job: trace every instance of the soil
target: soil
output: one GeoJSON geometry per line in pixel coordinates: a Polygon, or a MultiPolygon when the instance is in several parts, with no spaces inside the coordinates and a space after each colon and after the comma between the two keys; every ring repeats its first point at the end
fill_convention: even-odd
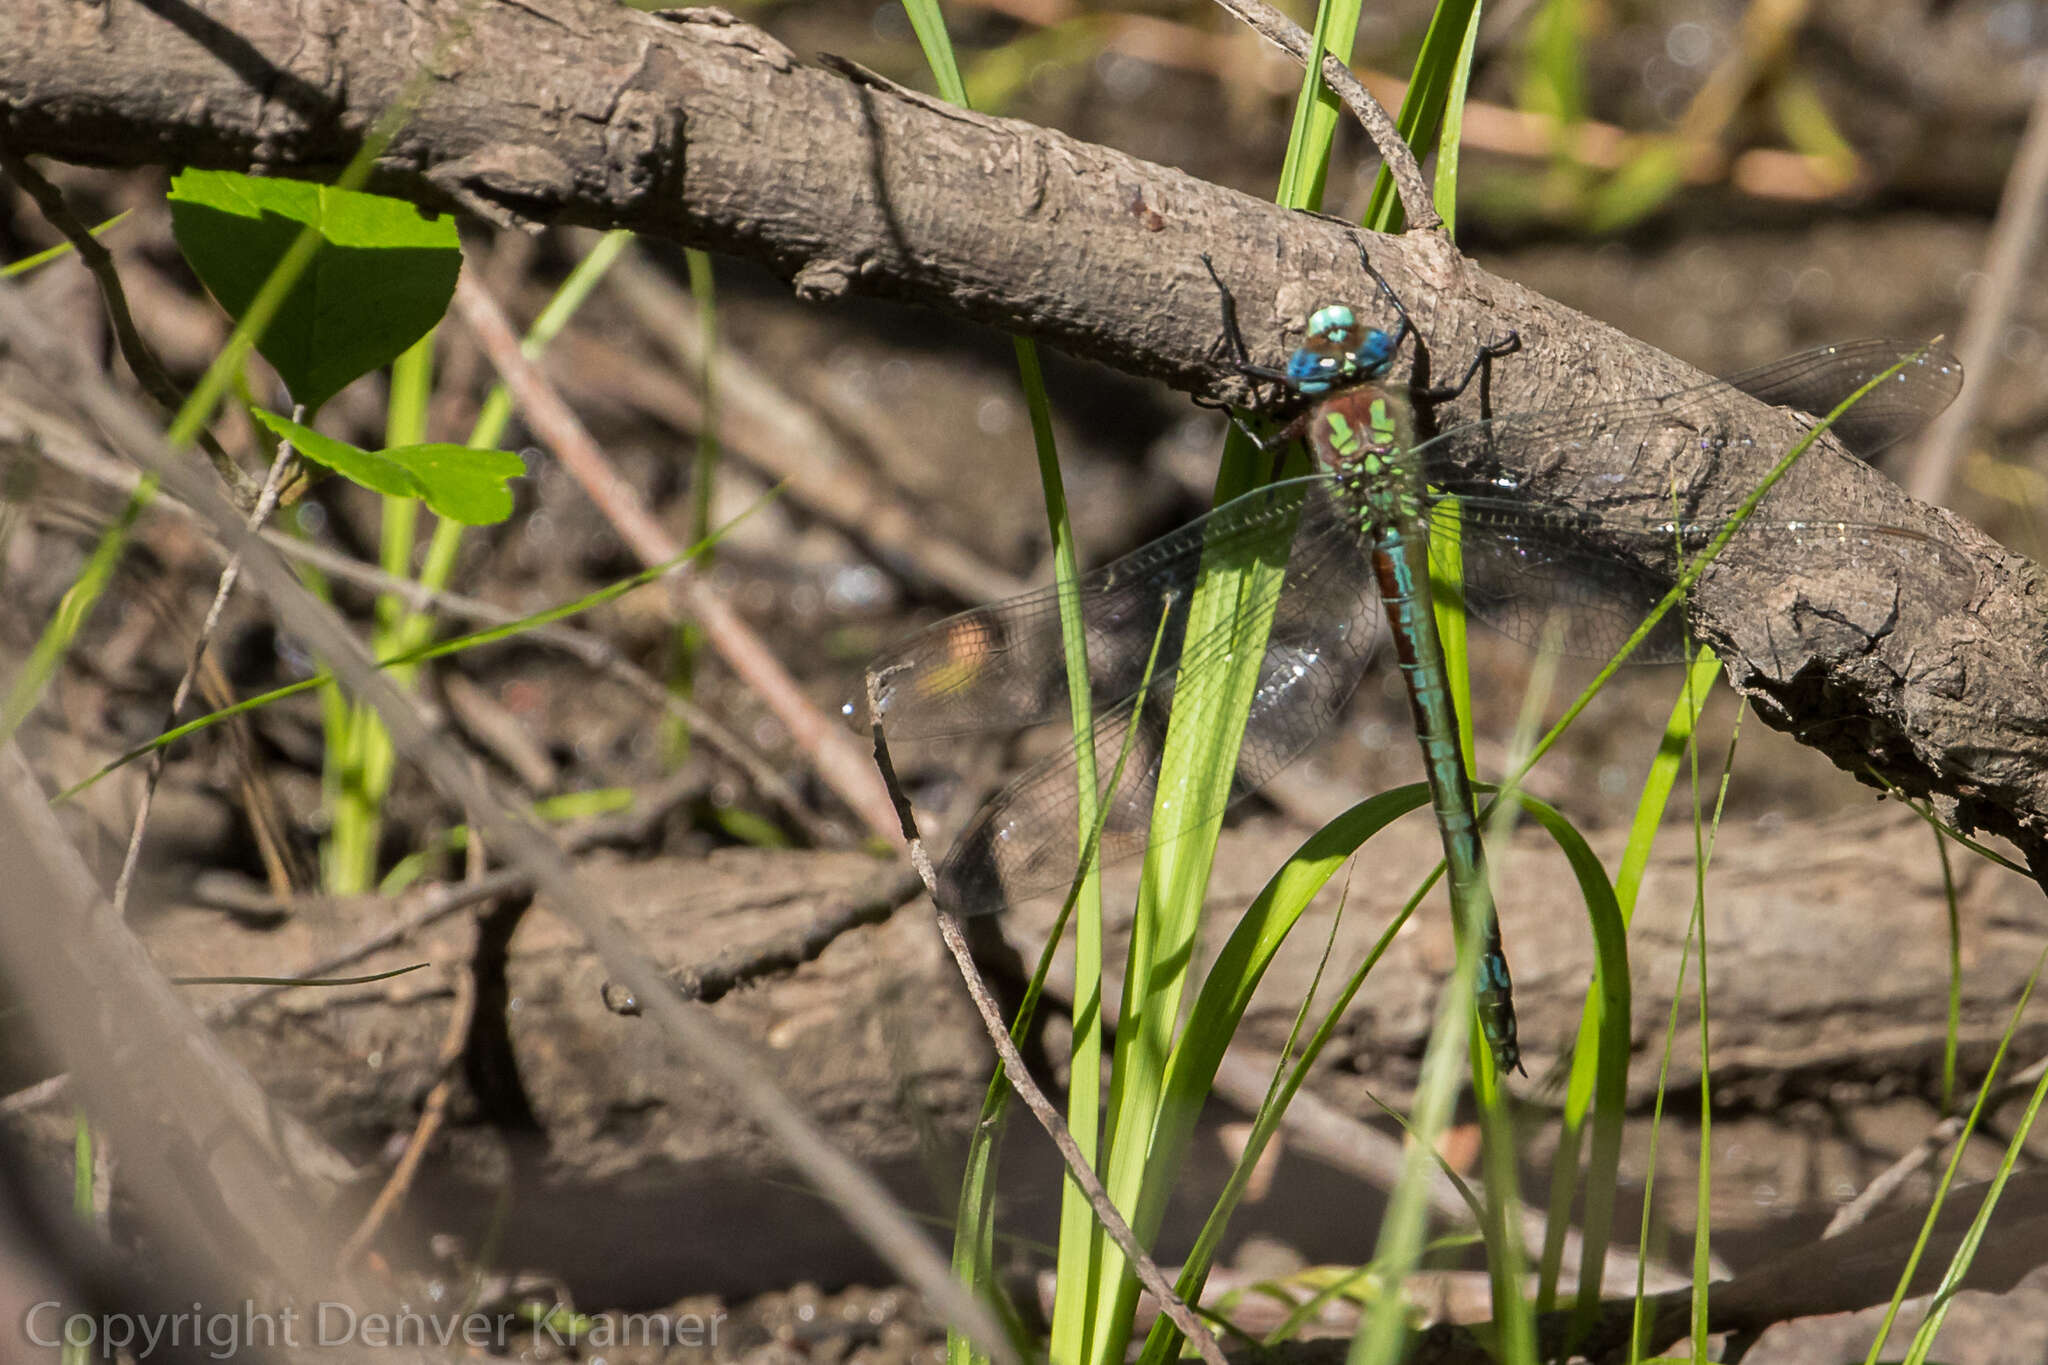
{"type": "MultiPolygon", "coordinates": [[[[943,1330],[708,1083],[674,1068],[646,1020],[615,1011],[601,969],[544,902],[451,913],[347,968],[354,975],[428,962],[411,976],[236,1005],[246,986],[190,988],[270,1096],[358,1165],[339,1223],[369,1206],[443,1071],[439,1050],[470,983],[481,992],[447,1123],[377,1257],[384,1275],[426,1303],[486,1280],[487,1303],[559,1298],[617,1328],[628,1312],[721,1322],[711,1341],[585,1343],[584,1360],[938,1358],[943,1330]]],[[[581,867],[666,969],[733,980],[712,1006],[797,1102],[919,1212],[949,1223],[958,1161],[987,1080],[990,1054],[930,917],[817,783],[766,708],[713,661],[694,666],[693,697],[796,787],[801,823],[706,741],[683,742],[637,694],[557,651],[520,641],[455,657],[429,691],[496,774],[533,798],[619,787],[672,798],[659,816],[580,853],[581,867]],[[833,909],[852,926],[820,945],[789,947],[833,909]]],[[[1957,333],[2014,144],[2048,41],[2026,6],[1959,3],[1918,15],[1848,1],[1814,6],[1794,54],[1868,169],[1857,193],[1804,204],[1704,183],[1629,231],[1598,236],[1541,212],[1540,162],[1470,150],[1464,244],[1485,266],[1719,373],[1830,339],[1957,333]]],[[[1712,972],[1712,1250],[1733,1275],[1813,1243],[1834,1213],[1941,1120],[1950,920],[1937,841],[1919,819],[1752,720],[1742,728],[1707,887],[1712,972]]],[[[861,477],[1000,587],[1049,578],[1031,435],[1007,340],[940,317],[858,300],[807,306],[754,266],[718,262],[721,340],[862,459],[861,477]]],[[[179,746],[158,795],[133,923],[167,975],[284,974],[358,942],[426,898],[317,896],[320,708],[309,696],[179,746]],[[254,809],[274,809],[283,838],[267,864],[252,831],[254,809]]],[[[855,695],[863,662],[891,639],[968,603],[929,557],[878,550],[860,520],[789,497],[757,510],[719,545],[713,579],[821,705],[855,695]]],[[[117,581],[21,741],[53,791],[155,733],[217,565],[185,522],[147,519],[117,581]]],[[[1006,111],[1262,192],[1286,135],[1286,86],[1249,53],[1226,81],[1100,49],[1035,69],[1006,111]]],[[[1198,512],[1222,425],[1172,392],[1052,355],[1047,376],[1083,560],[1099,565],[1198,512]]],[[[1633,1229],[1647,1202],[1651,1259],[1685,1273],[1701,1123],[1694,993],[1682,996],[1660,1137],[1649,1122],[1695,883],[1682,783],[1632,930],[1636,1042],[1620,1227],[1633,1229]]],[[[1563,862],[1527,829],[1496,859],[1531,1078],[1520,1083],[1526,1198],[1542,1203],[1562,1073],[1592,959],[1563,862]]],[[[1356,798],[1417,777],[1400,694],[1374,673],[1323,746],[1232,818],[1211,900],[1219,924],[1314,827],[1356,798]]],[[[623,474],[680,535],[691,513],[693,433],[617,368],[676,364],[619,297],[600,291],[552,370],[623,474]]],[[[2039,470],[2048,466],[2048,290],[2037,267],[2018,291],[1954,509],[2039,559],[2039,470]]],[[[556,463],[536,451],[512,521],[466,537],[458,586],[514,612],[572,599],[639,567],[556,463]]],[[[1405,1103],[1451,954],[1446,912],[1431,901],[1397,940],[1310,1083],[1314,1095],[1391,1134],[1374,1101],[1405,1103]]],[[[1384,1191],[1355,1170],[1286,1144],[1225,1243],[1219,1282],[1367,1259],[1384,1191]]],[[[1959,1095],[1981,1078],[2048,931],[2039,887],[1950,847],[1961,958],[1959,1095]]],[[[1532,780],[1614,862],[1677,683],[1667,670],[1645,670],[1609,691],[1532,780]]],[[[115,496],[73,472],[12,457],[0,650],[18,661],[75,577],[115,496]]],[[[1335,962],[1355,962],[1436,856],[1433,829],[1394,827],[1323,899],[1249,1012],[1240,1044],[1258,1056],[1280,1048],[1327,940],[1335,962]]],[[[1593,114],[1635,128],[1668,119],[1713,66],[1672,56],[1735,43],[1736,7],[1680,0],[1587,41],[1593,114]]],[[[79,204],[138,210],[116,244],[144,332],[181,374],[203,365],[223,329],[174,256],[157,176],[67,173],[79,204]]],[[[2012,1247],[1999,1284],[1959,1298],[1935,1354],[1962,1361],[2040,1360],[2048,1349],[2048,1279],[2012,1247]]],[[[1022,1122],[1004,1150],[1004,1230],[1028,1308],[1058,1214],[1056,1159],[1022,1122]]],[[[752,15],[799,51],[832,50],[916,84],[894,11],[825,5],[752,15]]],[[[905,763],[911,793],[941,840],[1033,745],[999,738],[905,763]]],[[[470,261],[522,318],[546,299],[575,242],[469,234],[470,261]]],[[[254,602],[234,602],[217,653],[237,696],[301,676],[305,663],[254,602]]],[[[1160,1243],[1163,1262],[1181,1255],[1224,1176],[1245,1114],[1215,1100],[1160,1243]]],[[[1499,771],[1533,674],[1521,650],[1479,642],[1478,766],[1499,771]]],[[[110,885],[140,791],[133,768],[58,807],[69,832],[110,885]]],[[[660,677],[680,670],[676,630],[660,602],[630,595],[583,622],[660,677]]],[[[1772,1328],[1749,1361],[1832,1360],[1865,1351],[1877,1318],[1863,1311],[1772,1328]]],[[[295,512],[309,537],[375,562],[375,499],[329,482],[295,512]]],[[[461,821],[402,770],[385,830],[388,867],[461,821]]],[[[1030,904],[986,925],[991,966],[1035,957],[1050,907],[1030,904]]],[[[710,504],[715,523],[752,508],[782,472],[726,460],[710,504]]],[[[451,338],[441,376],[459,395],[435,421],[454,440],[482,383],[473,352],[451,338]]],[[[1963,1179],[1990,1177],[2025,1097],[1999,1104],[1962,1158],[1963,1179]]],[[[1410,2],[1369,24],[1360,49],[1392,68],[1427,10],[1410,2]]],[[[334,434],[364,438],[381,424],[381,390],[363,383],[328,410],[334,434]]],[[[1329,208],[1357,216],[1371,167],[1347,129],[1329,208]]],[[[84,277],[66,265],[31,282],[44,305],[94,318],[84,277]]],[[[958,17],[970,52],[999,52],[1021,24],[991,9],[958,17]]],[[[1478,97],[1505,102],[1518,39],[1505,16],[1478,97]]],[[[1700,799],[1715,800],[1732,705],[1710,709],[1700,799]]],[[[1730,146],[1778,145],[1783,136],[1756,100],[1731,119],[1730,146]]],[[[70,1115],[49,1105],[18,1120],[57,1162],[70,1115]]],[[[9,199],[8,256],[48,238],[23,199],[9,199]]],[[[42,1079],[36,1055],[8,1042],[0,1090],[42,1079]]],[[[1049,1083],[1063,1080],[1063,1017],[1039,1041],[1049,1083]]],[[[1442,1302],[1471,1304],[1469,1263],[1445,1263],[1442,1302]]],[[[2048,1024],[2023,1025],[2012,1057],[2037,1055],[2048,1024]]],[[[1898,1207],[1927,1197],[1938,1166],[1902,1186],[1898,1207]]],[[[439,853],[428,877],[460,879],[460,855],[439,853]]],[[[519,1349],[535,1360],[562,1353],[537,1331],[519,1349]]]]}

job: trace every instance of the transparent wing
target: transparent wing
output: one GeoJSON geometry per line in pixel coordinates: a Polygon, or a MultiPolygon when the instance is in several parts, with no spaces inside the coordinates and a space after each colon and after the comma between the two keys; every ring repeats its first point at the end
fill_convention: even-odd
{"type": "MultiPolygon", "coordinates": [[[[1380,610],[1363,529],[1334,506],[1322,475],[1257,491],[1084,578],[1076,587],[1088,652],[1099,795],[1106,814],[1099,857],[1107,863],[1216,816],[1215,809],[1179,811],[1168,829],[1149,829],[1168,715],[1178,694],[1215,685],[1250,640],[1231,625],[1187,641],[1185,618],[1205,553],[1286,561],[1260,681],[1230,799],[1254,790],[1318,736],[1355,688],[1377,635],[1380,610]],[[1136,700],[1157,646],[1150,690],[1136,700]]],[[[1589,513],[1500,496],[1512,486],[1485,475],[1500,448],[1539,464],[1567,461],[1595,447],[1654,463],[1684,452],[1710,463],[1750,448],[1730,382],[1716,381],[1660,397],[1489,420],[1450,431],[1417,449],[1431,484],[1456,495],[1433,509],[1434,540],[1457,518],[1471,616],[1531,645],[1604,658],[1624,641],[1726,522],[1670,519],[1670,511],[1589,513]]],[[[892,735],[931,737],[1065,720],[1069,712],[1057,593],[1054,588],[950,617],[886,655],[870,670],[881,720],[892,735]]],[[[1836,628],[1879,632],[1904,611],[1948,612],[1966,604],[1975,582],[1961,554],[1913,531],[1840,522],[1751,520],[1740,529],[1749,562],[1784,563],[1789,609],[1836,628]]],[[[1008,899],[1066,886],[1079,860],[1077,762],[1071,750],[1026,771],[982,810],[941,868],[941,897],[965,912],[997,909],[1008,899]]],[[[1803,353],[1736,377],[1734,384],[1765,401],[1823,411],[1916,348],[1911,343],[1873,341],[1803,353]]],[[[1847,439],[1866,454],[1941,411],[1960,384],[1960,369],[1946,352],[1930,352],[1858,406],[1847,439]]],[[[1675,613],[1658,626],[1634,658],[1648,663],[1682,656],[1682,620],[1675,613]]]]}
{"type": "MultiPolygon", "coordinates": [[[[1823,417],[1864,384],[1926,344],[1898,339],[1866,339],[1805,351],[1729,377],[1725,382],[1768,404],[1823,417]]],[[[1850,451],[1869,461],[1891,445],[1920,431],[1952,403],[1964,379],[1961,363],[1944,347],[1930,347],[1924,356],[1858,402],[1829,429],[1850,451]]]]}
{"type": "MultiPolygon", "coordinates": [[[[1726,520],[1652,523],[1506,499],[1470,496],[1441,500],[1431,511],[1432,551],[1440,556],[1451,534],[1457,535],[1468,615],[1526,644],[1574,656],[1605,659],[1621,646],[1664,597],[1689,560],[1705,551],[1727,525],[1726,520]]],[[[1807,612],[1851,628],[1879,631],[1902,614],[1922,613],[1930,620],[1966,607],[1976,585],[1972,568],[1962,553],[1926,535],[1901,528],[1832,521],[1768,521],[1752,517],[1734,532],[1746,560],[1777,566],[1807,612]]],[[[1681,611],[1665,615],[1631,657],[1631,662],[1665,662],[1683,658],[1687,642],[1681,611]]]]}
{"type": "MultiPolygon", "coordinates": [[[[1152,622],[1126,631],[1119,617],[1114,660],[1120,673],[1129,664],[1128,683],[1095,681],[1096,719],[1091,738],[1104,821],[1097,857],[1105,864],[1135,853],[1150,839],[1172,838],[1220,814],[1216,807],[1182,809],[1165,829],[1151,823],[1167,724],[1176,701],[1221,685],[1231,661],[1253,646],[1252,625],[1272,604],[1272,622],[1227,804],[1255,790],[1323,733],[1355,689],[1372,651],[1380,617],[1368,550],[1357,529],[1323,494],[1320,480],[1283,485],[1295,531],[1283,576],[1256,601],[1242,604],[1236,624],[1226,624],[1191,642],[1161,641],[1161,657],[1141,698],[1137,694],[1161,619],[1177,630],[1184,623],[1185,601],[1151,592],[1152,622]]],[[[963,913],[994,911],[1010,900],[1068,886],[1080,860],[1078,764],[1071,748],[1027,770],[993,799],[960,837],[940,870],[940,898],[963,913]]],[[[1205,520],[1233,530],[1252,519],[1244,502],[1268,498],[1263,491],[1228,505],[1205,520]]],[[[1113,585],[1156,545],[1109,566],[1100,582],[1122,604],[1130,593],[1113,585]]],[[[1178,548],[1163,560],[1143,560],[1142,569],[1156,579],[1163,568],[1183,568],[1187,554],[1178,548]]],[[[1097,643],[1091,619],[1091,658],[1097,643]]]]}
{"type": "MultiPolygon", "coordinates": [[[[1711,463],[1753,449],[1756,443],[1743,427],[1736,390],[1767,402],[1825,414],[1864,383],[1922,348],[1924,343],[1874,339],[1803,352],[1737,376],[1654,397],[1523,414],[1509,414],[1451,429],[1416,448],[1431,485],[1483,495],[1512,484],[1487,480],[1486,471],[1497,466],[1497,452],[1513,448],[1523,463],[1563,464],[1599,452],[1607,464],[1628,464],[1631,451],[1644,467],[1666,467],[1681,449],[1711,463]]],[[[1863,457],[1922,425],[1949,404],[1962,381],[1961,366],[1947,351],[1932,347],[1859,402],[1831,429],[1863,457]]]]}
{"type": "MultiPolygon", "coordinates": [[[[1528,646],[1576,657],[1610,657],[1647,617],[1675,581],[1676,542],[1652,548],[1650,533],[1639,530],[1618,536],[1597,517],[1568,509],[1476,495],[1442,499],[1431,511],[1430,542],[1433,555],[1440,564],[1454,535],[1468,616],[1528,646]]],[[[1683,658],[1688,641],[1680,611],[1661,619],[1632,659],[1645,663],[1683,658]]]]}
{"type": "MultiPolygon", "coordinates": [[[[1264,556],[1278,562],[1298,540],[1303,549],[1321,539],[1342,538],[1343,530],[1322,491],[1323,479],[1311,476],[1256,490],[1080,579],[1074,588],[1085,631],[1093,709],[1103,714],[1136,693],[1158,637],[1160,654],[1155,672],[1170,675],[1186,653],[1185,614],[1206,553],[1218,556],[1264,556]]],[[[882,722],[892,737],[932,738],[990,730],[1016,730],[1070,716],[1057,588],[1048,588],[954,615],[908,638],[869,667],[882,722]]]]}

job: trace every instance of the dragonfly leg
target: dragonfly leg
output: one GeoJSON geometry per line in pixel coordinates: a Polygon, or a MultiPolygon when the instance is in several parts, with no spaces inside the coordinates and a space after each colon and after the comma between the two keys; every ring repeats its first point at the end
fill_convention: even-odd
{"type": "Polygon", "coordinates": [[[1385,277],[1370,262],[1363,237],[1355,240],[1361,267],[1377,286],[1379,291],[1393,309],[1398,319],[1398,326],[1390,335],[1387,355],[1391,357],[1407,337],[1419,335],[1404,304],[1385,277]]]}
{"type": "MultiPolygon", "coordinates": [[[[1477,376],[1480,380],[1483,409],[1485,405],[1492,361],[1521,350],[1519,334],[1511,330],[1506,336],[1483,345],[1466,372],[1456,384],[1416,390],[1413,396],[1419,401],[1433,403],[1448,401],[1461,395],[1477,376]]],[[[1396,313],[1399,325],[1391,335],[1390,354],[1406,337],[1419,335],[1404,304],[1387,280],[1370,262],[1364,240],[1360,238],[1356,242],[1361,266],[1396,313]]]]}
{"type": "Polygon", "coordinates": [[[1441,403],[1458,397],[1470,386],[1475,377],[1479,378],[1483,413],[1489,406],[1490,367],[1493,361],[1519,351],[1522,345],[1518,332],[1510,330],[1506,336],[1489,342],[1480,348],[1465,373],[1457,383],[1417,391],[1414,396],[1418,400],[1427,403],[1441,403]]]}
{"type": "MultiPolygon", "coordinates": [[[[1238,322],[1234,297],[1218,273],[1207,253],[1201,253],[1200,259],[1217,287],[1225,338],[1230,350],[1234,370],[1254,383],[1253,409],[1264,409],[1270,405],[1259,385],[1265,382],[1275,382],[1285,387],[1289,385],[1289,377],[1286,371],[1258,365],[1252,362],[1238,322]]],[[[1199,406],[1225,408],[1229,405],[1205,401],[1197,397],[1196,402],[1199,406]]]]}
{"type": "Polygon", "coordinates": [[[1237,319],[1234,297],[1216,270],[1209,255],[1204,251],[1199,258],[1218,289],[1225,339],[1230,348],[1235,365],[1241,371],[1250,366],[1249,355],[1237,319]]]}
{"type": "Polygon", "coordinates": [[[1223,412],[1233,427],[1259,451],[1269,453],[1299,436],[1299,421],[1263,436],[1241,417],[1237,408],[1226,402],[1207,400],[1197,397],[1192,400],[1196,406],[1223,412]]]}

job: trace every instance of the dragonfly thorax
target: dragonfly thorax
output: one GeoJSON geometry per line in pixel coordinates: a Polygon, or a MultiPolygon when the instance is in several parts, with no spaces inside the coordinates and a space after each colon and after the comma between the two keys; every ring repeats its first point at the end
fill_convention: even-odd
{"type": "Polygon", "coordinates": [[[1352,387],[1319,403],[1305,432],[1319,464],[1337,478],[1341,497],[1374,524],[1389,525],[1421,514],[1423,485],[1411,454],[1415,444],[1412,408],[1404,395],[1383,384],[1369,382],[1352,387]]]}
{"type": "Polygon", "coordinates": [[[1298,394],[1319,395],[1348,384],[1383,376],[1390,367],[1398,341],[1390,333],[1363,325],[1347,305],[1329,305],[1318,310],[1309,318],[1307,339],[1291,355],[1286,367],[1287,382],[1298,394]]]}

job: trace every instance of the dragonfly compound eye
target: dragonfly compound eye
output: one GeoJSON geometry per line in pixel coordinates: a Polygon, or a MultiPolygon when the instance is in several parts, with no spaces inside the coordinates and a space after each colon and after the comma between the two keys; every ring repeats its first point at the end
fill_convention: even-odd
{"type": "Polygon", "coordinates": [[[1326,391],[1340,374],[1343,361],[1342,356],[1311,344],[1293,351],[1286,366],[1286,383],[1303,393],[1318,393],[1326,391]]]}
{"type": "Polygon", "coordinates": [[[1378,329],[1369,329],[1354,353],[1354,361],[1360,370],[1368,375],[1376,377],[1384,373],[1391,366],[1396,339],[1388,333],[1378,329]]]}
{"type": "Polygon", "coordinates": [[[1351,308],[1343,305],[1330,305],[1317,310],[1308,320],[1308,332],[1311,339],[1335,342],[1342,345],[1356,326],[1356,320],[1351,308]]]}

